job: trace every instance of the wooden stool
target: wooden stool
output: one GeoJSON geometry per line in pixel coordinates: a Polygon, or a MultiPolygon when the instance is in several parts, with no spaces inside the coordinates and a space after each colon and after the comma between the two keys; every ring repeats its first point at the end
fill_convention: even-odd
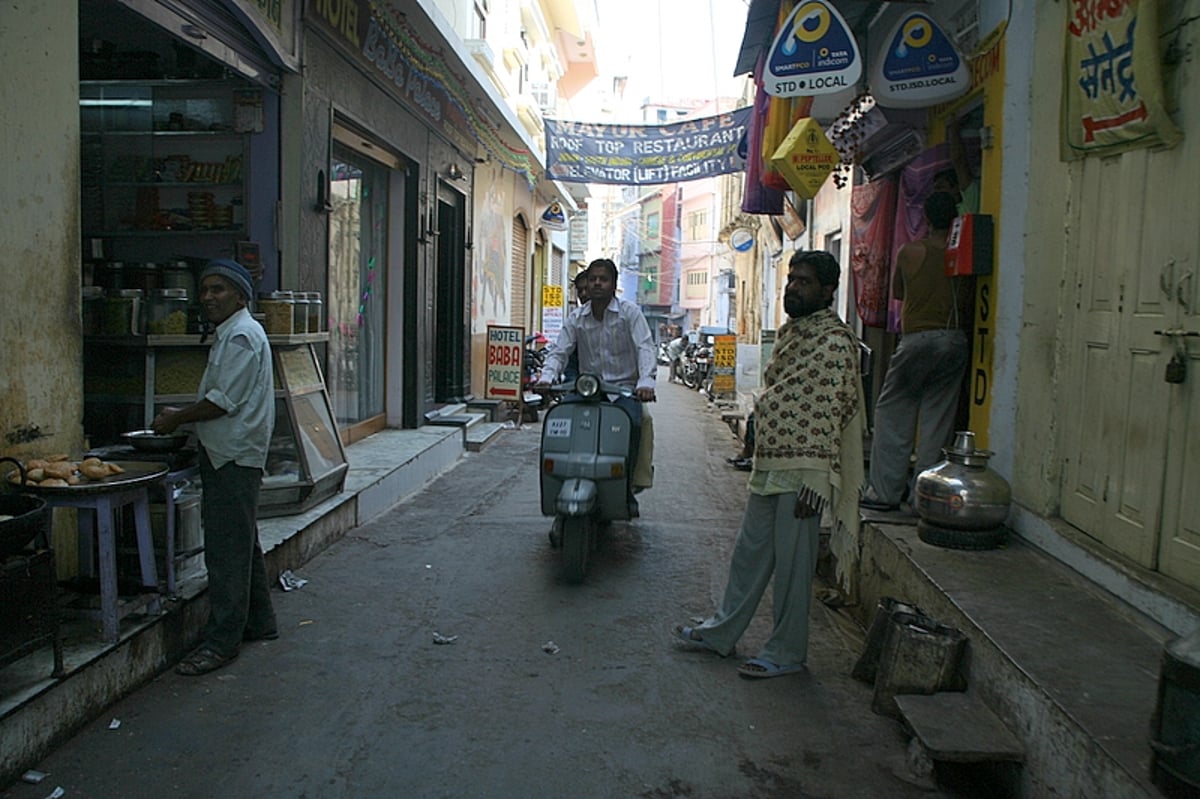
{"type": "Polygon", "coordinates": [[[150,612],[157,614],[161,609],[149,508],[148,485],[144,482],[129,487],[115,485],[109,490],[69,493],[43,494],[47,504],[53,507],[73,507],[78,509],[79,551],[79,566],[82,574],[94,575],[96,570],[92,552],[94,538],[98,544],[101,607],[98,615],[102,623],[104,641],[115,644],[120,638],[119,622],[122,617],[148,604],[150,612]],[[146,592],[140,597],[121,606],[119,602],[116,554],[117,546],[114,513],[132,504],[140,567],[141,586],[146,592]]]}

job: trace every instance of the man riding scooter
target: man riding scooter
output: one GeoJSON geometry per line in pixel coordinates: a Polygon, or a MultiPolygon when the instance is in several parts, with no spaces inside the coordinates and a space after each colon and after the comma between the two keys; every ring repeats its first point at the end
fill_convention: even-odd
{"type": "MultiPolygon", "coordinates": [[[[628,468],[632,471],[641,442],[643,419],[642,402],[654,402],[657,358],[650,328],[637,305],[616,297],[617,267],[611,259],[596,259],[586,268],[589,301],[577,312],[568,314],[561,331],[544,362],[537,385],[547,386],[557,381],[572,353],[578,353],[580,372],[598,376],[603,382],[631,389],[633,396],[611,395],[608,399],[628,413],[631,423],[631,442],[628,468]]],[[[627,497],[630,519],[639,516],[638,504],[631,489],[627,497]]],[[[578,396],[568,395],[562,399],[563,404],[579,400],[578,396]]]]}

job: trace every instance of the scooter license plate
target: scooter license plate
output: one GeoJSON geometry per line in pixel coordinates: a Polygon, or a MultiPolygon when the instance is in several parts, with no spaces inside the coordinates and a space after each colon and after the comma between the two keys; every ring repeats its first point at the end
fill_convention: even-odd
{"type": "Polygon", "coordinates": [[[546,438],[563,438],[571,436],[572,418],[553,418],[546,421],[544,431],[546,438]]]}

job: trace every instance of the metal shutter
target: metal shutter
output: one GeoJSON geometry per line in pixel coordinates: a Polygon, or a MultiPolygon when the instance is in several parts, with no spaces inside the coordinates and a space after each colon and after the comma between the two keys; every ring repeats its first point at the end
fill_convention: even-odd
{"type": "Polygon", "coordinates": [[[527,294],[529,265],[528,250],[528,227],[524,219],[519,216],[514,219],[512,242],[512,298],[511,319],[513,325],[525,327],[527,320],[527,294]]]}

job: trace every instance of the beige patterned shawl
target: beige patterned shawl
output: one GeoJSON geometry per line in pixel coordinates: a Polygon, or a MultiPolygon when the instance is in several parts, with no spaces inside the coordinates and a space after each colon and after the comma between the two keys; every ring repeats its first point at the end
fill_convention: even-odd
{"type": "Polygon", "coordinates": [[[847,325],[829,308],[782,324],[770,359],[764,371],[764,389],[755,403],[755,471],[797,471],[813,473],[815,478],[805,484],[833,516],[831,547],[837,559],[837,577],[847,589],[858,557],[859,512],[858,501],[863,480],[863,403],[857,339],[847,325]]]}

